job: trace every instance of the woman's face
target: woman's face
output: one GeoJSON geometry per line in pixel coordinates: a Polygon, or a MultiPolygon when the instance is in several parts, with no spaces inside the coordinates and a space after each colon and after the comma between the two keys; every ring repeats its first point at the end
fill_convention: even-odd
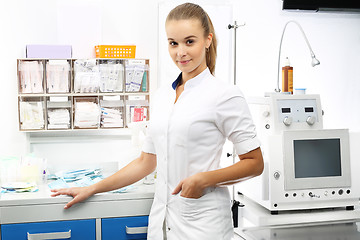
{"type": "Polygon", "coordinates": [[[206,69],[206,49],[210,46],[212,38],[211,32],[208,37],[204,37],[204,31],[199,20],[195,19],[190,19],[188,20],[171,20],[166,23],[166,31],[168,39],[168,49],[171,57],[174,62],[177,66],[182,72],[184,77],[188,79],[193,78],[206,69]]]}

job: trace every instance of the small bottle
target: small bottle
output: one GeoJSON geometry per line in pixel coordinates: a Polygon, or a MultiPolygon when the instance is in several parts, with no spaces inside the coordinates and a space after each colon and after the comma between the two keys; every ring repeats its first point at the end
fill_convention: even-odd
{"type": "Polygon", "coordinates": [[[47,184],[47,182],[48,178],[46,169],[44,169],[42,173],[42,182],[43,184],[47,184]]]}
{"type": "Polygon", "coordinates": [[[285,65],[286,66],[282,67],[282,92],[290,92],[292,95],[293,93],[293,67],[290,66],[290,62],[288,57],[286,57],[285,61],[285,65]]]}

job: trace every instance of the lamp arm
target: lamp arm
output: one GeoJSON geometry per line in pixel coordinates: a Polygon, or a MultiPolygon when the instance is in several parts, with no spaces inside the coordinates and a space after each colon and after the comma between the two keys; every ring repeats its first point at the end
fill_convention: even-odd
{"type": "Polygon", "coordinates": [[[293,20],[291,20],[286,23],[283,30],[280,42],[279,50],[278,61],[278,67],[277,84],[277,89],[275,89],[276,92],[280,92],[279,80],[280,76],[280,63],[281,51],[282,43],[285,31],[289,23],[293,23],[297,25],[301,32],[305,40],[310,52],[311,57],[314,58],[315,58],[315,55],[312,49],[304,31],[299,23],[293,20]]]}

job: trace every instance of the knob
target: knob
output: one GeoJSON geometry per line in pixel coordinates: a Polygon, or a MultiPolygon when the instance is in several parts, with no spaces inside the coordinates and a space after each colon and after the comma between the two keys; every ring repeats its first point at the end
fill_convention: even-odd
{"type": "Polygon", "coordinates": [[[280,173],[277,171],[273,173],[275,174],[273,175],[276,180],[278,180],[280,177],[280,173]]]}
{"type": "Polygon", "coordinates": [[[268,117],[270,114],[270,112],[268,111],[264,111],[263,114],[264,117],[268,117]]]}
{"type": "Polygon", "coordinates": [[[285,117],[283,120],[283,122],[286,126],[290,126],[292,122],[292,117],[287,117],[289,116],[285,117]]]}
{"type": "Polygon", "coordinates": [[[315,118],[314,116],[309,116],[306,120],[306,121],[309,125],[313,125],[314,124],[316,119],[315,118]]]}

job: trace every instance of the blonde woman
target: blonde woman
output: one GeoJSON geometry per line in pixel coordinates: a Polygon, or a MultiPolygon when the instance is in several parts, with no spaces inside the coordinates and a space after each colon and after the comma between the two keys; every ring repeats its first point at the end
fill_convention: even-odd
{"type": "Polygon", "coordinates": [[[54,190],[53,196],[64,194],[73,196],[73,200],[68,203],[66,209],[94,194],[120,188],[136,182],[157,169],[157,179],[154,200],[149,218],[148,239],[158,240],[162,239],[227,240],[233,238],[233,231],[231,215],[231,202],[228,190],[225,186],[236,183],[261,174],[263,170],[263,161],[259,142],[256,137],[255,129],[245,100],[241,92],[234,86],[214,78],[216,58],[216,38],[212,23],[206,12],[198,4],[186,3],[175,7],[167,17],[165,26],[168,40],[168,49],[172,59],[181,72],[171,86],[160,89],[154,99],[150,125],[141,156],[113,175],[102,181],[89,187],[54,190]],[[219,168],[220,157],[225,139],[232,141],[241,160],[229,167],[219,168]]]}

